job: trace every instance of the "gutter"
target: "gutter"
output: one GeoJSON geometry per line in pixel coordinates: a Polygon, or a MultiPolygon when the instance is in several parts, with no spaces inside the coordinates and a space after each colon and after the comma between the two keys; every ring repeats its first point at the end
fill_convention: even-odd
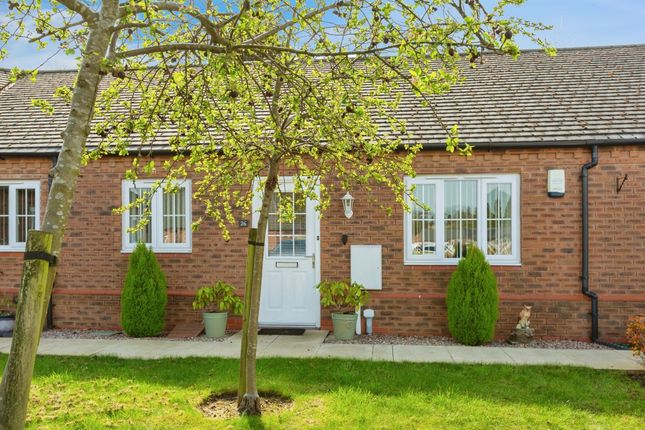
{"type": "MultiPolygon", "coordinates": [[[[546,141],[542,140],[536,141],[511,142],[481,143],[473,144],[474,149],[494,149],[498,148],[502,149],[513,148],[521,149],[530,148],[559,148],[576,147],[615,146],[638,145],[645,145],[645,138],[628,138],[624,139],[591,139],[559,141],[546,141]]],[[[422,149],[445,149],[445,143],[422,143],[422,149]]]]}
{"type": "MultiPolygon", "coordinates": [[[[562,140],[550,141],[541,140],[537,141],[507,142],[503,142],[489,143],[485,142],[474,144],[475,150],[510,149],[523,149],[530,148],[534,149],[547,148],[593,147],[594,146],[610,146],[645,145],[645,137],[642,138],[608,139],[597,138],[591,139],[560,141],[562,140]]],[[[49,157],[56,156],[59,152],[60,148],[51,148],[43,149],[41,147],[39,151],[14,151],[4,152],[0,148],[0,159],[11,157],[49,157]]],[[[177,153],[164,145],[158,149],[146,147],[151,153],[159,155],[166,155],[177,153]]],[[[431,143],[421,143],[422,148],[428,150],[445,150],[445,142],[431,143]]],[[[401,148],[412,145],[419,144],[419,142],[412,141],[401,144],[401,148]]],[[[137,148],[132,148],[131,153],[139,152],[137,148]]]]}

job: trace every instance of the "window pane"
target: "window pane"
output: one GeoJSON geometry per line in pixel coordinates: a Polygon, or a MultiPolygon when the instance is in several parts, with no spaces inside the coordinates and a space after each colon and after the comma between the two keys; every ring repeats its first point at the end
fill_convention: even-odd
{"type": "Polygon", "coordinates": [[[280,224],[279,219],[277,214],[269,214],[268,217],[268,234],[273,235],[279,235],[280,233],[280,224]]]}
{"type": "Polygon", "coordinates": [[[306,215],[302,214],[302,215],[299,214],[294,216],[294,234],[299,235],[304,235],[306,232],[306,215]]]}
{"type": "Polygon", "coordinates": [[[488,217],[487,222],[487,255],[512,255],[512,235],[511,184],[505,184],[488,184],[487,189],[487,203],[488,209],[487,213],[488,217]]]}
{"type": "MultiPolygon", "coordinates": [[[[150,188],[133,188],[129,190],[129,202],[133,202],[142,197],[147,198],[139,204],[132,206],[129,210],[129,221],[128,225],[129,229],[138,227],[140,222],[146,218],[146,210],[149,204],[147,193],[150,193],[150,188]]],[[[129,242],[133,244],[141,242],[141,243],[150,244],[152,243],[151,238],[152,235],[151,230],[152,226],[149,219],[145,226],[129,233],[129,242]]]]}
{"type": "Polygon", "coordinates": [[[179,188],[176,192],[172,193],[163,192],[162,202],[163,201],[162,215],[163,217],[163,243],[186,243],[187,239],[186,228],[187,230],[185,200],[186,192],[185,188],[179,188]]]}
{"type": "Polygon", "coordinates": [[[279,256],[280,254],[280,249],[279,245],[280,241],[280,236],[278,235],[269,235],[267,236],[268,240],[267,242],[268,244],[268,255],[271,256],[279,256]]]}
{"type": "Polygon", "coordinates": [[[423,221],[418,221],[412,220],[412,242],[411,246],[412,250],[412,255],[423,255],[423,246],[421,238],[423,237],[423,221]]]}
{"type": "Polygon", "coordinates": [[[0,245],[9,245],[9,188],[6,186],[0,186],[0,245]]]}
{"type": "Polygon", "coordinates": [[[293,236],[294,240],[293,242],[294,244],[294,255],[297,256],[304,256],[306,252],[306,236],[302,235],[295,235],[297,236],[293,236]]]}
{"type": "Polygon", "coordinates": [[[498,187],[489,185],[487,195],[487,216],[490,220],[490,218],[496,218],[499,212],[498,197],[498,187]]]}
{"type": "Polygon", "coordinates": [[[302,202],[303,194],[299,193],[295,195],[297,199],[294,206],[294,212],[303,214],[306,213],[306,204],[303,200],[302,202]]]}
{"type": "Polygon", "coordinates": [[[413,202],[412,221],[412,237],[411,250],[413,255],[436,255],[436,246],[435,242],[436,238],[435,214],[434,210],[436,203],[436,188],[434,184],[423,184],[417,186],[414,191],[414,196],[418,203],[413,202]]]}
{"type": "Polygon", "coordinates": [[[293,256],[294,254],[294,243],[293,236],[291,235],[283,234],[281,237],[281,244],[280,242],[281,254],[283,256],[293,256]]]}
{"type": "Polygon", "coordinates": [[[444,258],[461,258],[465,256],[469,246],[477,243],[477,181],[473,180],[453,180],[445,182],[444,190],[445,194],[444,199],[445,203],[444,208],[444,258]]]}
{"type": "Polygon", "coordinates": [[[35,189],[16,189],[16,242],[22,243],[27,241],[28,231],[35,228],[36,213],[35,198],[35,189]]]}
{"type": "Polygon", "coordinates": [[[511,212],[511,184],[499,184],[499,207],[500,217],[509,219],[512,217],[511,212]]]}
{"type": "Polygon", "coordinates": [[[267,231],[268,237],[268,255],[285,257],[302,256],[306,255],[306,204],[296,202],[304,196],[297,194],[286,192],[274,195],[269,207],[269,211],[267,231]],[[280,220],[279,207],[279,201],[281,197],[290,207],[290,209],[293,213],[293,220],[289,221],[285,220],[280,220]]]}

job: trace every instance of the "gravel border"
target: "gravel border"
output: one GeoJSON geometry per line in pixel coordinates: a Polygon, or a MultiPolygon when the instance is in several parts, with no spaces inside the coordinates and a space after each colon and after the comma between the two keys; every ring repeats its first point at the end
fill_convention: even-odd
{"type": "MultiPolygon", "coordinates": [[[[462,345],[447,337],[403,336],[376,334],[369,336],[364,335],[356,336],[351,340],[337,340],[331,332],[325,339],[323,343],[336,344],[399,345],[458,346],[462,345]]],[[[497,340],[482,346],[491,347],[529,348],[550,349],[604,350],[613,349],[607,346],[588,342],[569,340],[552,340],[536,339],[528,344],[509,344],[504,341],[497,340]]],[[[107,339],[111,340],[134,339],[119,331],[53,329],[44,331],[42,337],[48,339],[107,339]]],[[[210,338],[203,335],[196,337],[174,339],[165,336],[136,338],[146,340],[187,341],[214,342],[222,342],[228,340],[237,331],[227,331],[226,336],[219,338],[210,338]]]]}
{"type": "MultiPolygon", "coordinates": [[[[401,336],[376,334],[369,336],[364,335],[356,336],[351,340],[339,340],[334,337],[333,334],[329,334],[324,342],[332,344],[360,344],[383,345],[420,345],[443,346],[463,346],[451,338],[445,337],[401,336]]],[[[513,345],[506,342],[497,340],[482,346],[487,347],[533,348],[546,349],[567,349],[590,350],[606,350],[611,348],[606,346],[588,342],[569,340],[550,340],[536,339],[528,344],[517,344],[513,345]]]]}
{"type": "Polygon", "coordinates": [[[196,337],[176,338],[169,338],[165,335],[154,337],[144,337],[136,338],[128,336],[120,331],[81,330],[57,329],[53,329],[44,331],[42,337],[50,339],[107,339],[112,340],[133,339],[154,340],[177,341],[189,341],[212,342],[222,342],[228,340],[237,331],[227,331],[225,336],[220,338],[212,338],[202,335],[196,337]]]}

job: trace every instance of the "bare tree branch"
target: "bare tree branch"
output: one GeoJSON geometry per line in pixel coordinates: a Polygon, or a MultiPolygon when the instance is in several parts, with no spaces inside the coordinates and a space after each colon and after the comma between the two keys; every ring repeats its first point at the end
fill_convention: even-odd
{"type": "Polygon", "coordinates": [[[93,22],[98,19],[98,13],[94,12],[86,3],[81,0],[56,0],[60,3],[69,9],[77,13],[83,17],[86,22],[93,22]]]}
{"type": "Polygon", "coordinates": [[[66,30],[86,23],[86,19],[82,19],[77,21],[71,22],[61,27],[59,27],[51,31],[29,39],[28,42],[32,43],[45,38],[53,35],[58,32],[66,30]]]}
{"type": "Polygon", "coordinates": [[[162,52],[193,51],[198,51],[216,53],[221,53],[239,51],[267,51],[289,53],[305,56],[323,58],[373,54],[395,48],[391,45],[364,50],[329,52],[316,52],[281,46],[277,46],[250,44],[233,45],[228,47],[216,46],[200,43],[180,43],[176,44],[160,45],[129,50],[119,53],[117,57],[126,58],[162,52]]]}
{"type": "MultiPolygon", "coordinates": [[[[151,3],[148,7],[155,10],[163,10],[171,12],[175,11],[185,13],[197,19],[212,38],[212,42],[222,45],[227,45],[228,41],[220,35],[216,25],[210,21],[209,17],[201,13],[200,11],[193,7],[173,2],[162,1],[151,3]]],[[[146,12],[146,8],[138,7],[120,6],[120,16],[123,17],[129,15],[146,12]]]]}
{"type": "MultiPolygon", "coordinates": [[[[256,36],[242,43],[245,44],[252,44],[257,43],[273,35],[274,35],[287,28],[290,27],[298,22],[297,20],[291,20],[266,32],[256,36]]],[[[329,5],[310,12],[302,17],[301,19],[305,21],[315,16],[326,12],[332,9],[345,6],[350,4],[343,1],[340,1],[329,5]]]]}

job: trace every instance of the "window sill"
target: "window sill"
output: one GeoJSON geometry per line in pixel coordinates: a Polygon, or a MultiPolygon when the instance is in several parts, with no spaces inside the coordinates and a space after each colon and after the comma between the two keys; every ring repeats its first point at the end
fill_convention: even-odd
{"type": "MultiPolygon", "coordinates": [[[[451,262],[453,261],[404,261],[404,266],[410,266],[433,267],[456,267],[460,261],[451,262]]],[[[488,261],[491,267],[521,267],[523,263],[519,262],[492,262],[488,261]]]]}
{"type": "MultiPolygon", "coordinates": [[[[457,267],[457,264],[427,264],[409,263],[404,265],[408,270],[415,271],[425,271],[448,272],[454,271],[457,267]]],[[[491,264],[491,267],[494,272],[498,272],[515,271],[522,270],[522,264],[491,264]]]]}
{"type": "Polygon", "coordinates": [[[22,246],[0,247],[0,253],[24,253],[25,251],[25,244],[20,245],[22,246]]]}
{"type": "MultiPolygon", "coordinates": [[[[157,254],[191,254],[192,252],[192,248],[188,249],[183,248],[165,249],[159,249],[151,248],[154,253],[157,254]]],[[[122,249],[120,252],[123,254],[131,254],[134,252],[134,248],[130,248],[132,249],[122,249]]]]}

